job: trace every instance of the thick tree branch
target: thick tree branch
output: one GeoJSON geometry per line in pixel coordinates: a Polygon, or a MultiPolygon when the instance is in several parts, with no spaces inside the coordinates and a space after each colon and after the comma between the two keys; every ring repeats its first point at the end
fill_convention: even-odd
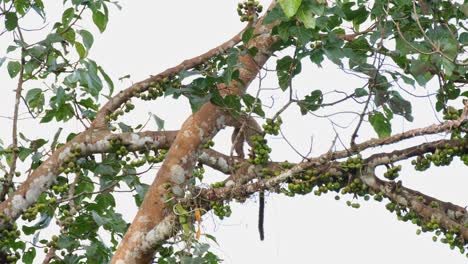
{"type": "MultiPolygon", "coordinates": [[[[164,220],[170,210],[166,206],[167,195],[182,198],[185,193],[184,189],[187,181],[191,176],[194,166],[199,154],[200,145],[207,140],[211,139],[218,131],[224,127],[226,119],[226,113],[221,109],[208,102],[198,111],[185,121],[181,129],[169,151],[153,183],[150,187],[133,222],[122,240],[111,262],[116,264],[127,263],[150,263],[154,255],[154,249],[143,250],[142,239],[147,233],[164,220]]],[[[247,48],[255,47],[258,51],[254,57],[248,54],[243,55],[239,57],[239,63],[243,66],[238,68],[240,82],[232,81],[229,87],[222,85],[218,86],[221,94],[241,94],[255,77],[260,69],[271,55],[270,48],[276,39],[270,35],[272,27],[276,24],[263,25],[261,19],[257,24],[253,34],[257,36],[247,44],[247,48]]]]}
{"type": "Polygon", "coordinates": [[[243,30],[227,41],[203,54],[190,59],[185,60],[181,63],[158,74],[150,77],[144,80],[134,84],[121,92],[109,100],[98,112],[92,126],[95,128],[104,128],[106,123],[105,116],[113,112],[128,100],[134,96],[136,92],[144,92],[153,84],[161,80],[175,76],[179,72],[193,68],[205,62],[213,57],[224,53],[235,46],[241,41],[241,37],[244,31],[252,25],[248,24],[243,30]]]}

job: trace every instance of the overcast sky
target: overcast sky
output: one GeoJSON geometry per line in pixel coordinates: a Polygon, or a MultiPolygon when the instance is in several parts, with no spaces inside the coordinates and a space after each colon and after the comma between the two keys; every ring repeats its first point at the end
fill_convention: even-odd
{"type": "MultiPolygon", "coordinates": [[[[312,194],[291,198],[267,193],[265,224],[265,241],[260,241],[257,230],[258,198],[253,197],[242,204],[232,204],[233,215],[222,222],[209,213],[203,220],[203,232],[215,235],[220,245],[212,244],[213,248],[226,263],[366,263],[444,263],[459,264],[467,262],[467,258],[456,250],[451,251],[447,245],[432,242],[431,235],[415,235],[417,226],[397,221],[395,216],[385,209],[385,202],[380,203],[360,201],[361,209],[353,209],[345,205],[350,196],[335,202],[334,194],[317,197],[312,194]]],[[[124,89],[129,85],[208,50],[236,34],[243,26],[236,13],[237,1],[217,0],[185,1],[126,1],[121,3],[123,9],[119,11],[113,7],[106,33],[95,36],[95,43],[90,55],[114,78],[117,89],[124,89]],[[131,74],[131,79],[120,82],[116,78],[131,74]]],[[[409,167],[404,167],[401,178],[405,186],[415,188],[429,195],[464,206],[468,205],[468,187],[467,168],[459,163],[450,168],[435,168],[423,173],[414,171],[409,167]]],[[[284,114],[284,134],[300,153],[307,153],[312,139],[313,157],[328,150],[334,135],[329,122],[325,119],[301,116],[297,108],[293,108],[284,114]]],[[[299,95],[304,95],[315,89],[352,91],[362,85],[363,81],[344,73],[331,64],[325,64],[322,69],[306,64],[303,69],[303,73],[294,83],[299,95]]],[[[191,112],[187,100],[158,100],[149,104],[138,102],[136,111],[129,115],[128,121],[135,124],[145,122],[149,111],[166,120],[166,130],[176,130],[191,112]]],[[[414,104],[415,121],[412,125],[402,119],[396,117],[394,131],[400,131],[437,122],[427,99],[421,99],[414,104]]],[[[0,105],[0,115],[11,117],[15,83],[9,80],[3,66],[0,70],[0,92],[3,99],[0,105]]],[[[272,158],[279,160],[298,161],[298,156],[280,137],[270,139],[274,147],[272,158]]],[[[50,136],[60,124],[47,125],[47,129],[35,129],[33,120],[22,120],[19,127],[31,136],[50,136]]],[[[117,207],[129,222],[136,212],[131,196],[121,196],[117,207]]],[[[226,129],[216,137],[216,149],[228,152],[231,129],[226,129]]],[[[0,118],[0,136],[7,145],[10,141],[10,123],[9,119],[0,118]]],[[[262,85],[266,87],[277,87],[275,75],[271,72],[262,85]]],[[[284,102],[284,97],[275,92],[275,102],[270,114],[284,102]]],[[[359,140],[377,136],[367,125],[359,140]]],[[[350,123],[356,116],[337,117],[336,122],[350,123]]],[[[68,130],[83,130],[77,121],[66,125],[68,130]]],[[[417,88],[414,93],[423,95],[435,87],[417,88]]],[[[271,104],[271,92],[261,94],[265,104],[271,104]]],[[[143,177],[149,184],[155,176],[155,170],[143,177]]],[[[51,19],[61,5],[56,2],[57,6],[50,9],[51,19]]],[[[210,180],[223,180],[223,175],[210,175],[210,180]]],[[[0,57],[7,43],[2,37],[0,57]]],[[[415,144],[431,138],[423,138],[411,142],[415,144]]],[[[259,83],[253,83],[250,91],[254,91],[259,83]]],[[[344,130],[339,133],[344,137],[350,133],[344,130]]],[[[81,24],[86,28],[95,28],[90,24],[81,24]]],[[[156,129],[156,124],[150,124],[149,129],[156,129]]],[[[397,146],[408,146],[406,142],[397,146]]],[[[266,7],[269,1],[262,1],[266,7]]]]}

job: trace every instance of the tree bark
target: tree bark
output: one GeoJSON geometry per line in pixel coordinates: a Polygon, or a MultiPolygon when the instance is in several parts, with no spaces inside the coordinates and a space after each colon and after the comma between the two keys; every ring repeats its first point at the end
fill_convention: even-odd
{"type": "MultiPolygon", "coordinates": [[[[192,171],[198,156],[200,147],[203,142],[212,138],[218,131],[224,127],[228,118],[227,113],[220,108],[208,102],[184,122],[161,167],[158,172],[154,181],[150,187],[140,208],[111,261],[114,264],[124,264],[151,263],[155,254],[154,249],[148,248],[142,243],[146,234],[165,219],[168,214],[172,209],[166,206],[167,194],[179,198],[183,198],[187,181],[192,175],[192,171]]],[[[248,54],[239,57],[239,62],[242,66],[238,68],[240,82],[233,80],[229,86],[222,84],[218,86],[221,94],[242,94],[244,89],[248,86],[271,55],[270,49],[276,38],[271,35],[271,30],[275,24],[263,25],[261,18],[256,25],[254,33],[257,36],[248,43],[247,48],[255,47],[258,51],[254,57],[248,54]]],[[[166,228],[172,228],[171,225],[165,225],[166,228]]]]}

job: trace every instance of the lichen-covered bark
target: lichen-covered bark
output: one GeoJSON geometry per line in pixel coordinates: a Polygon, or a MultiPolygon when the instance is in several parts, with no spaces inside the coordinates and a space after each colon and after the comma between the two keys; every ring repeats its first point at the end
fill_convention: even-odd
{"type": "Polygon", "coordinates": [[[179,131],[155,132],[151,131],[138,133],[133,133],[113,134],[106,130],[100,130],[92,131],[90,130],[77,136],[71,141],[55,151],[52,155],[37,168],[32,173],[14,193],[9,196],[7,200],[0,204],[0,213],[7,217],[0,219],[0,226],[6,221],[13,221],[19,217],[23,211],[36,202],[40,194],[46,190],[55,180],[60,173],[59,169],[63,164],[65,159],[71,152],[74,147],[80,147],[81,151],[81,157],[83,157],[98,153],[105,153],[111,150],[110,138],[118,137],[122,140],[122,144],[126,146],[131,150],[140,150],[148,144],[152,146],[157,146],[161,148],[168,148],[179,131]]]}
{"type": "MultiPolygon", "coordinates": [[[[180,198],[184,197],[184,188],[187,181],[191,176],[194,165],[198,157],[200,145],[205,141],[211,138],[221,129],[225,126],[227,117],[225,111],[210,103],[208,103],[186,120],[169,151],[165,160],[158,172],[155,180],[150,187],[138,212],[118,248],[111,262],[116,264],[125,263],[129,264],[136,263],[151,263],[155,250],[146,248],[142,243],[143,237],[163,220],[171,209],[166,207],[166,197],[168,193],[180,198]]],[[[222,85],[218,86],[222,95],[242,93],[243,89],[248,86],[271,55],[270,48],[276,39],[270,35],[273,24],[263,25],[261,19],[254,30],[257,35],[249,44],[248,48],[255,47],[258,51],[255,57],[244,55],[239,57],[239,61],[242,66],[239,69],[241,82],[233,81],[230,86],[222,85]]]]}

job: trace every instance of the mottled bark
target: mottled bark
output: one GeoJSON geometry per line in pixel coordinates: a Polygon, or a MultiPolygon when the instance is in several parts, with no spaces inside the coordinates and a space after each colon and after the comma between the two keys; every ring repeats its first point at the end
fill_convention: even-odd
{"type": "MultiPolygon", "coordinates": [[[[226,111],[208,102],[185,121],[168,153],[166,158],[158,172],[155,180],[149,189],[137,214],[119,246],[111,262],[116,264],[151,263],[155,252],[142,244],[144,236],[162,221],[172,209],[166,207],[166,196],[170,194],[180,198],[184,197],[186,181],[191,177],[193,168],[198,157],[201,144],[210,139],[221,129],[226,125],[226,111]]],[[[221,84],[219,87],[221,94],[241,94],[244,90],[256,76],[259,70],[271,55],[270,48],[276,39],[270,33],[274,24],[263,25],[261,19],[257,24],[255,30],[256,37],[248,43],[248,48],[255,47],[258,51],[254,57],[247,54],[239,57],[240,82],[234,81],[228,86],[221,84]]]]}

